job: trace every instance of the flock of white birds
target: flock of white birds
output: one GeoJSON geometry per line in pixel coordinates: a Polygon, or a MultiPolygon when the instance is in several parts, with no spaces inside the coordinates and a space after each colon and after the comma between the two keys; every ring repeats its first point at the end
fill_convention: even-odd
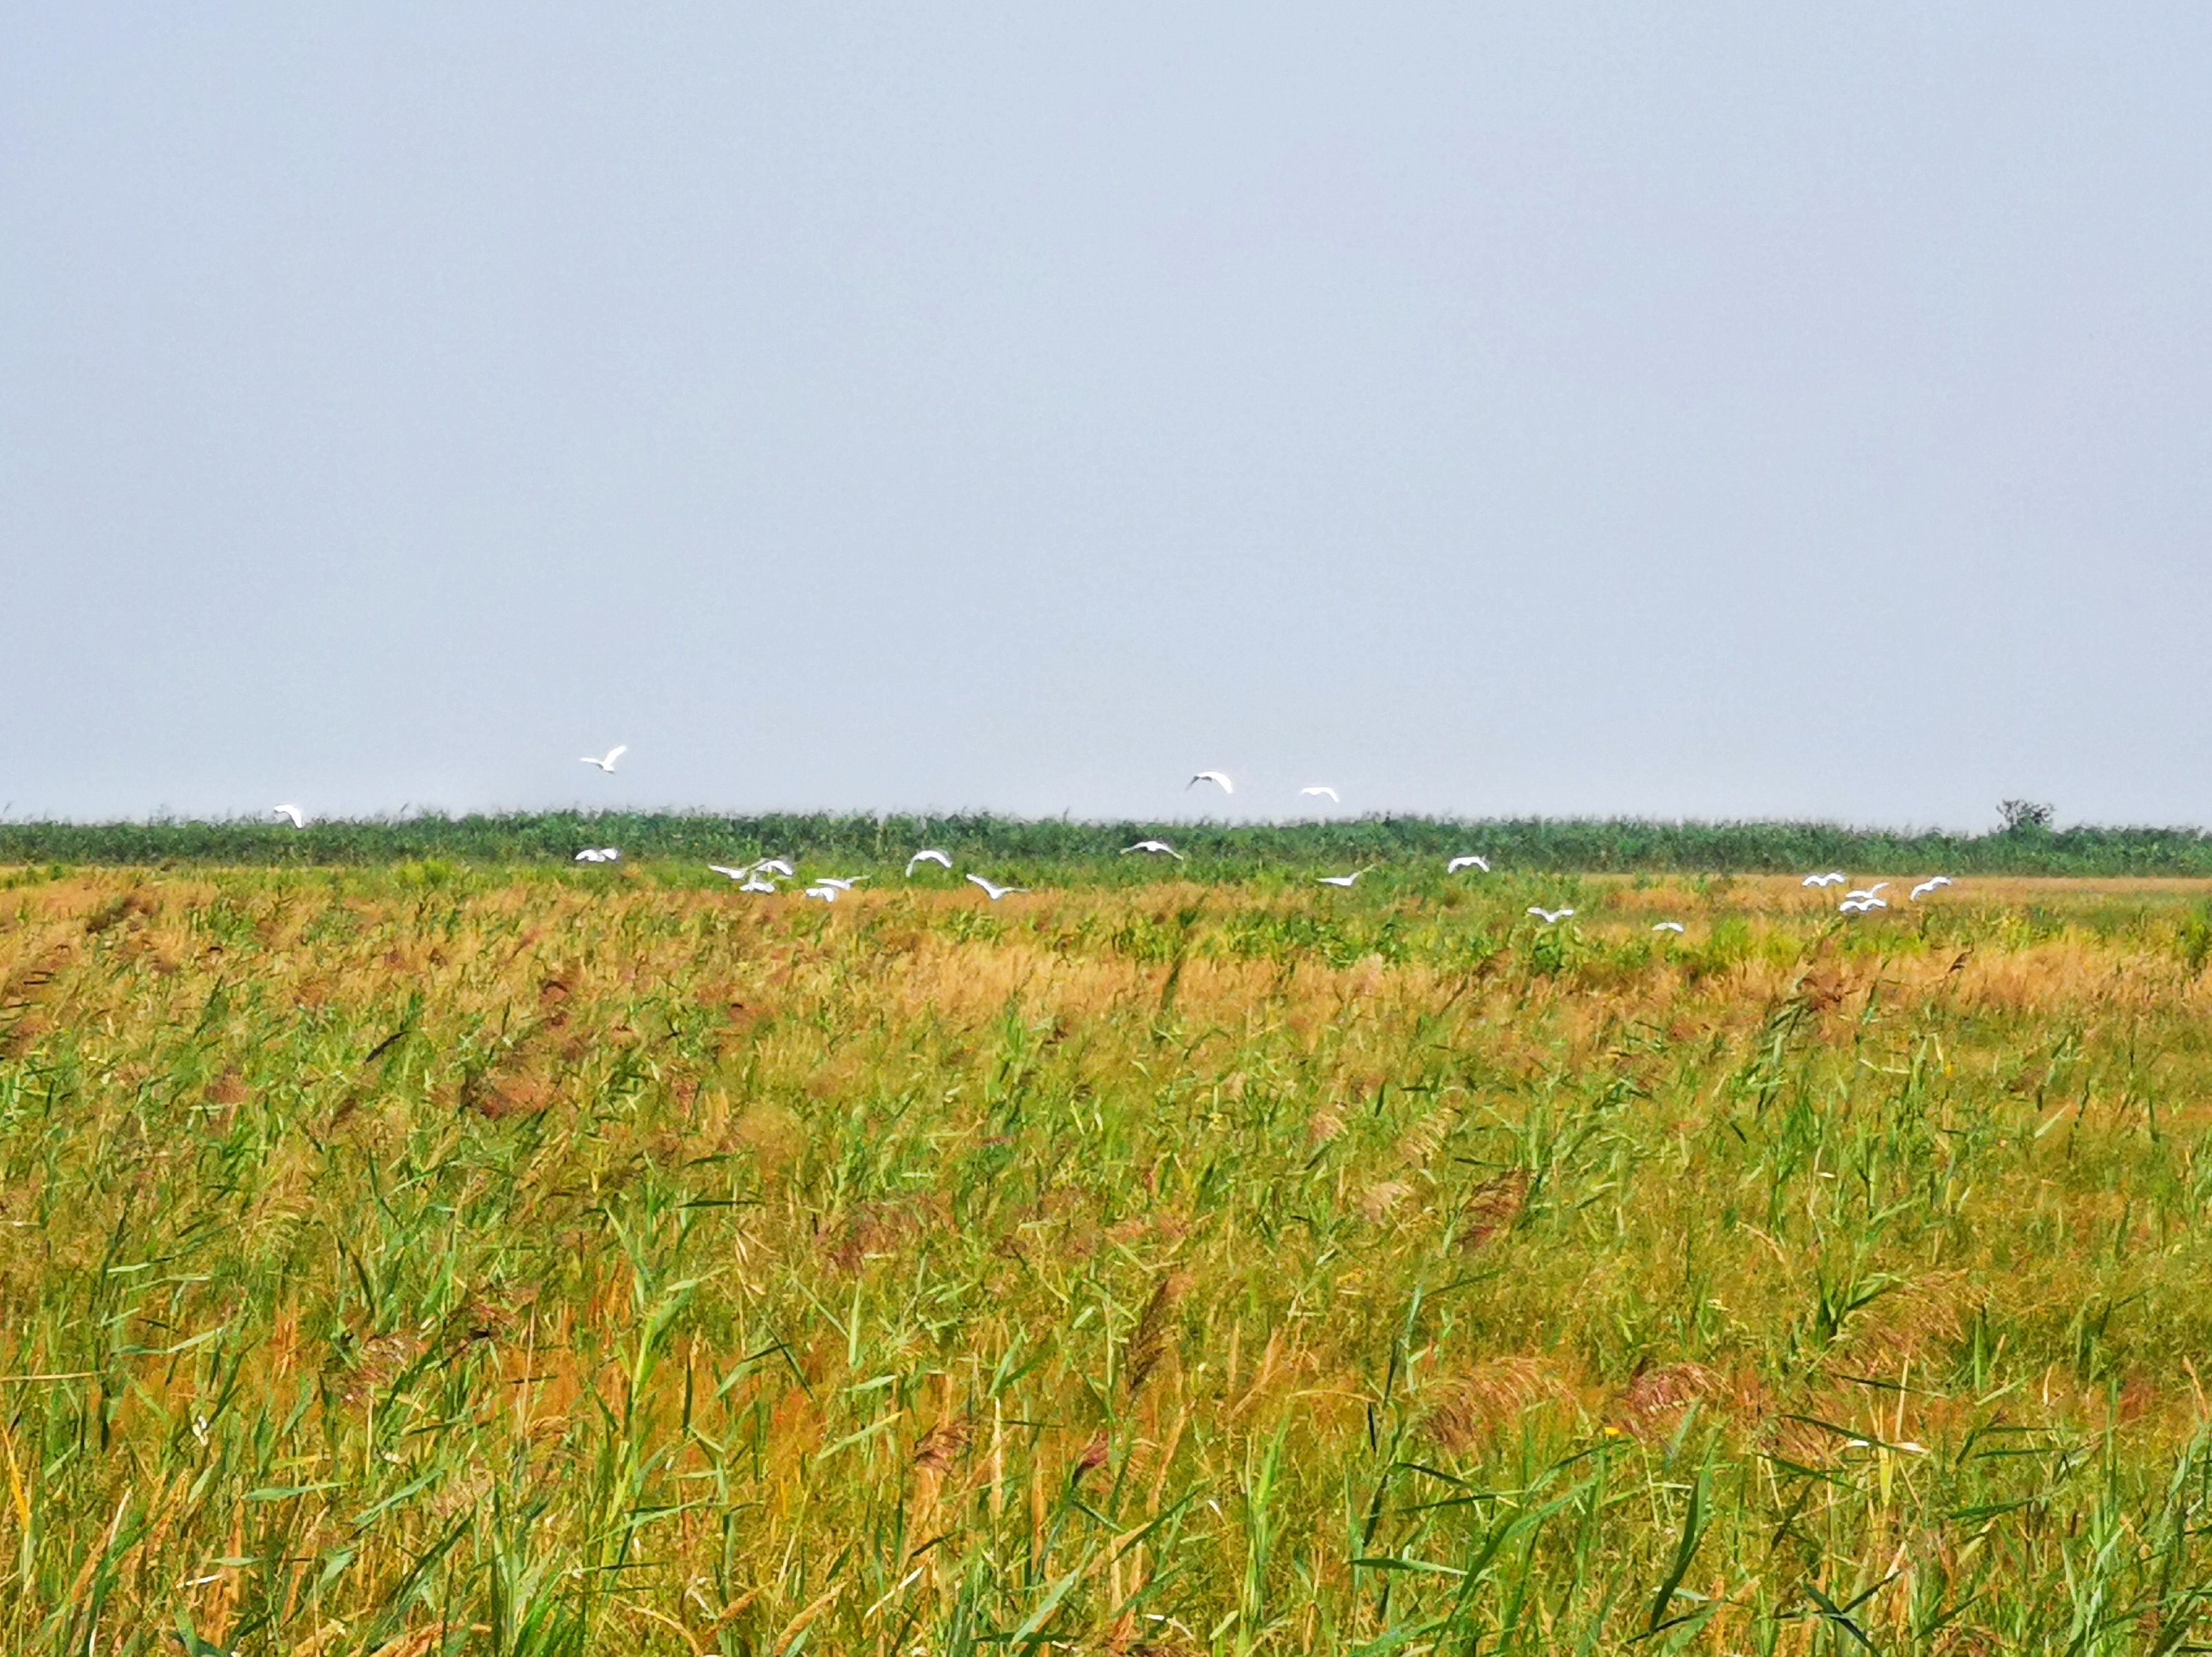
{"type": "MultiPolygon", "coordinates": [[[[783,858],[769,858],[744,865],[709,865],[708,870],[740,883],[737,889],[742,892],[773,895],[782,890],[781,882],[798,879],[793,865],[783,858]]],[[[803,885],[803,898],[832,903],[869,877],[866,873],[849,876],[817,876],[803,885]]],[[[939,848],[922,848],[909,857],[905,870],[910,879],[920,865],[928,862],[951,870],[952,859],[949,853],[939,848]]],[[[999,884],[979,874],[969,873],[967,881],[981,889],[993,902],[1029,889],[999,884]]]]}
{"type": "MultiPolygon", "coordinates": [[[[1861,914],[1890,907],[1880,895],[1891,884],[1884,880],[1867,888],[1848,890],[1838,906],[1839,913],[1861,914]]],[[[1909,889],[1908,901],[1916,902],[1955,883],[1950,876],[1936,875],[1909,889]]],[[[1806,877],[1801,884],[1814,889],[1848,884],[1848,877],[1844,871],[1833,871],[1806,877]]]]}
{"type": "MultiPolygon", "coordinates": [[[[798,876],[792,862],[773,856],[744,865],[709,865],[708,869],[736,883],[740,892],[775,895],[798,876]]],[[[864,875],[814,877],[802,886],[802,897],[830,904],[870,877],[864,875]]],[[[1863,914],[1890,907],[1880,895],[1890,886],[1887,881],[1845,892],[1837,908],[1840,913],[1863,914]]],[[[1184,855],[1166,841],[1147,838],[1121,849],[1120,855],[1140,854],[1185,861],[1184,855]]],[[[947,851],[933,847],[917,850],[908,860],[904,874],[910,879],[921,865],[933,864],[951,871],[954,861],[947,851]]],[[[971,871],[964,877],[994,902],[1030,889],[1000,883],[971,871]]],[[[1236,786],[1228,774],[1211,769],[1194,773],[1185,790],[1205,784],[1233,796],[1236,786]]],[[[603,756],[582,756],[580,762],[611,776],[629,745],[617,744],[603,756]]],[[[1954,883],[1951,876],[1936,875],[1911,888],[1907,901],[1916,903],[1954,883]]],[[[1492,865],[1481,856],[1467,853],[1447,860],[1445,873],[1455,876],[1471,868],[1487,874],[1492,865]]],[[[574,853],[575,863],[605,864],[621,860],[619,847],[589,847],[574,853]]],[[[1846,872],[1835,871],[1807,876],[1801,883],[1806,888],[1820,889],[1849,884],[1846,872]]],[[[1572,907],[1552,909],[1531,905],[1525,913],[1550,927],[1575,916],[1572,907]]],[[[1344,874],[1318,877],[1318,883],[1349,890],[1373,865],[1344,874]]],[[[272,807],[272,814],[289,820],[295,829],[305,828],[308,818],[301,805],[289,803],[272,807]]],[[[1302,797],[1327,797],[1334,804],[1342,803],[1335,787],[1316,784],[1300,788],[1302,797]]],[[[1687,929],[1678,920],[1656,922],[1651,931],[1682,936],[1687,929]]]]}

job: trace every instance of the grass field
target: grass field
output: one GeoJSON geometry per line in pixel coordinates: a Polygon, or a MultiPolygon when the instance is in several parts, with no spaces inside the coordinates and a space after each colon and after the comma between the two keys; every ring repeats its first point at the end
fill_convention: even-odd
{"type": "Polygon", "coordinates": [[[2212,1132],[2209,889],[2185,882],[1967,880],[1928,905],[1850,920],[1791,879],[1379,872],[1346,894],[1289,869],[1205,883],[1147,870],[990,905],[937,871],[831,905],[745,898],[690,867],[480,868],[438,860],[356,870],[21,871],[0,877],[0,1640],[9,1653],[688,1653],[2176,1652],[2210,1635],[2212,1132]],[[1571,924],[1538,927],[1530,903],[1572,904],[1571,924]]]}

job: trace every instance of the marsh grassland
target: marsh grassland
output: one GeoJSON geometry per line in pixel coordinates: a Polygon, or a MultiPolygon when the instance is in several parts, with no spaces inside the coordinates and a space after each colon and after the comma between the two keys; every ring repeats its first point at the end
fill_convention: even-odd
{"type": "Polygon", "coordinates": [[[547,872],[422,864],[360,871],[15,872],[0,895],[0,1648],[12,1653],[696,1653],[2159,1652],[2197,1649],[2212,1586],[2212,1417],[2199,1374],[2212,1357],[2212,929],[2196,886],[1986,880],[1857,920],[1789,881],[1374,875],[1346,894],[1294,877],[1049,889],[992,906],[932,872],[834,904],[750,900],[669,868],[547,872]],[[1537,901],[1579,911],[1558,929],[1526,918],[1537,901]]]}

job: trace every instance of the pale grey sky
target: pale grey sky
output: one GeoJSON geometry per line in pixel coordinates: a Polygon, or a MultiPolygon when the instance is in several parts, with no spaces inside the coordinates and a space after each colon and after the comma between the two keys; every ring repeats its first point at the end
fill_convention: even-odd
{"type": "Polygon", "coordinates": [[[1222,809],[1181,786],[1201,766],[1235,774],[1240,815],[1295,814],[1301,784],[1334,783],[1346,810],[1802,816],[1978,827],[2007,794],[2054,799],[2063,820],[2211,822],[2212,11],[2194,6],[848,6],[386,4],[0,5],[0,802],[18,816],[610,804],[1161,815],[1222,809]],[[618,741],[633,750],[613,780],[575,763],[618,741]]]}

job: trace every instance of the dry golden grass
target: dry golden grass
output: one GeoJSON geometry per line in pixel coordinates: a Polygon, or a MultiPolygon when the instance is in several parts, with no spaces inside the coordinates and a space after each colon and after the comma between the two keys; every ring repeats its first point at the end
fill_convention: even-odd
{"type": "Polygon", "coordinates": [[[0,894],[0,1318],[2,1643],[10,1649],[151,1648],[155,1630],[268,1651],[964,1651],[1033,1637],[1085,1649],[1618,1648],[1838,1649],[1838,1605],[1869,1637],[1908,1650],[2131,1649],[2148,1614],[2185,1633],[2209,1575],[2195,1539],[2209,1303],[2206,990],[2185,942],[2201,890],[2169,883],[1980,883],[1858,926],[1791,882],[1582,881],[1574,928],[1538,928],[1520,912],[1557,883],[1334,893],[1176,887],[1009,898],[890,890],[823,907],[664,886],[635,870],[613,879],[124,874],[20,882],[0,894]],[[1690,1569],[1653,1607],[1687,1534],[1690,1569]]]}

